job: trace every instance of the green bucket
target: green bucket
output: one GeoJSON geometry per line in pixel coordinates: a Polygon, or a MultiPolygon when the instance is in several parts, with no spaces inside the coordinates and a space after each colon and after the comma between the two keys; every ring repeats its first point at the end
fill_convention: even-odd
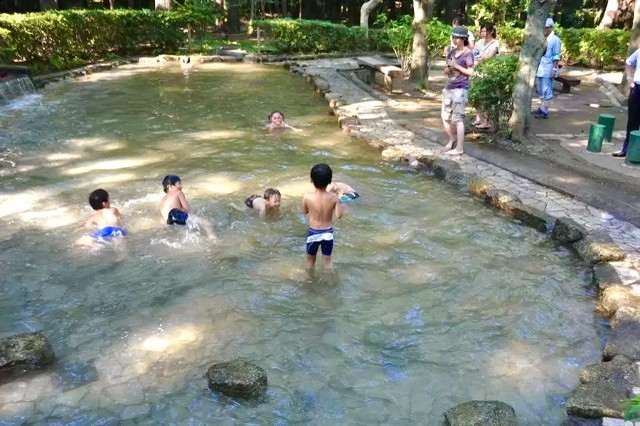
{"type": "Polygon", "coordinates": [[[604,137],[605,129],[605,125],[599,124],[591,124],[588,141],[587,150],[591,152],[598,153],[602,151],[602,145],[604,137]]]}
{"type": "Polygon", "coordinates": [[[599,114],[598,124],[601,124],[605,126],[604,139],[607,143],[612,141],[612,135],[616,117],[610,114],[599,114]]]}
{"type": "Polygon", "coordinates": [[[628,164],[636,163],[640,163],[640,131],[636,130],[631,132],[630,133],[629,143],[627,149],[626,157],[624,162],[628,164]]]}

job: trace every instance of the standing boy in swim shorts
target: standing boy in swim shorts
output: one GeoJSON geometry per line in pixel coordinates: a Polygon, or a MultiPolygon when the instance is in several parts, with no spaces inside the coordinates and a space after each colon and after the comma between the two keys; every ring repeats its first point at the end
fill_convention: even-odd
{"type": "Polygon", "coordinates": [[[277,215],[279,211],[281,200],[281,193],[276,188],[267,188],[262,196],[255,194],[245,199],[245,204],[246,206],[259,212],[260,217],[264,218],[267,214],[277,215]]]}
{"type": "Polygon", "coordinates": [[[306,243],[307,260],[306,265],[307,270],[314,269],[318,247],[322,252],[323,266],[326,270],[332,268],[331,258],[333,246],[333,216],[339,219],[342,217],[342,210],[340,206],[337,194],[327,191],[327,186],[332,182],[332,169],[327,165],[322,163],[314,165],[311,170],[310,177],[315,188],[314,192],[308,193],[304,196],[302,209],[304,214],[308,214],[308,231],[306,243]]]}
{"type": "Polygon", "coordinates": [[[103,189],[97,189],[90,193],[89,198],[89,203],[94,211],[87,220],[85,224],[85,229],[93,231],[90,235],[80,238],[76,243],[82,245],[91,245],[98,241],[103,241],[111,239],[122,238],[127,234],[125,230],[121,228],[119,222],[121,215],[118,209],[111,206],[109,196],[107,191],[103,189]]]}

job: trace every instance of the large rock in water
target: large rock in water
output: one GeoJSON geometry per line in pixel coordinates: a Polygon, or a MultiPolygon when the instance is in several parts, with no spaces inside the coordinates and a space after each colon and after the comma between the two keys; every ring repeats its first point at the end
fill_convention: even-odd
{"type": "Polygon", "coordinates": [[[51,346],[45,337],[40,333],[24,333],[0,340],[0,382],[6,381],[15,375],[24,371],[38,369],[50,364],[55,360],[55,356],[51,346]]]}
{"type": "Polygon", "coordinates": [[[448,410],[445,414],[445,424],[451,426],[483,426],[487,425],[498,426],[515,426],[518,424],[514,409],[509,405],[500,401],[481,401],[476,400],[463,403],[448,410]]]}
{"type": "Polygon", "coordinates": [[[267,376],[265,371],[261,368],[244,360],[238,359],[228,362],[215,364],[208,369],[206,376],[210,390],[219,391],[225,395],[249,398],[253,398],[261,396],[267,388],[267,376]]]}

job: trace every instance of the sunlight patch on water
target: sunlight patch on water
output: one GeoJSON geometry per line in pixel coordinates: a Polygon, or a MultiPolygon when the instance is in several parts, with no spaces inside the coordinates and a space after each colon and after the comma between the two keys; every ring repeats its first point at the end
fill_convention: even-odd
{"type": "Polygon", "coordinates": [[[160,157],[149,155],[144,158],[134,158],[114,160],[110,160],[94,161],[87,165],[71,168],[63,172],[64,175],[74,175],[85,174],[101,170],[111,170],[127,168],[135,168],[163,161],[160,157]]]}
{"type": "Polygon", "coordinates": [[[193,182],[189,184],[189,193],[198,196],[214,194],[222,195],[223,194],[230,194],[239,192],[243,187],[243,185],[232,177],[220,175],[216,175],[208,177],[193,180],[193,182]]]}
{"type": "Polygon", "coordinates": [[[246,133],[242,131],[228,130],[211,130],[207,131],[203,131],[183,133],[183,138],[189,138],[195,140],[201,141],[205,140],[228,139],[239,139],[245,136],[246,133]]]}

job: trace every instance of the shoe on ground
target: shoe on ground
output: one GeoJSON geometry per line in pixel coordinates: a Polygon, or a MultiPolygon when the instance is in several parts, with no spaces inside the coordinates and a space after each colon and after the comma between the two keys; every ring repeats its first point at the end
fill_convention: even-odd
{"type": "Polygon", "coordinates": [[[532,115],[536,115],[536,114],[544,112],[539,108],[531,112],[532,115]]]}
{"type": "Polygon", "coordinates": [[[621,151],[619,152],[615,152],[611,154],[614,157],[622,157],[622,158],[626,157],[626,153],[625,153],[621,151]]]}
{"type": "Polygon", "coordinates": [[[548,113],[545,113],[541,111],[538,111],[534,116],[534,118],[539,119],[548,119],[548,113]]]}

